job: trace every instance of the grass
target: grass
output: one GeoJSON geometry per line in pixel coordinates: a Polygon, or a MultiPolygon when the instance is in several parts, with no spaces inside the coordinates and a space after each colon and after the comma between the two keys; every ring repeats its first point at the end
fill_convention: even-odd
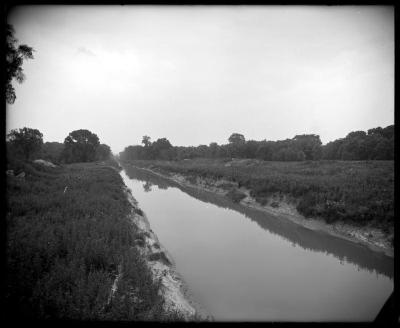
{"type": "Polygon", "coordinates": [[[144,260],[133,246],[137,232],[127,219],[131,207],[122,190],[123,181],[117,172],[105,164],[96,163],[74,164],[53,168],[44,167],[38,164],[9,160],[8,169],[13,169],[14,173],[25,172],[26,176],[23,180],[12,176],[7,176],[7,213],[6,218],[7,228],[6,251],[6,312],[9,318],[30,319],[126,320],[175,320],[180,318],[175,314],[168,314],[163,311],[163,300],[159,293],[160,287],[159,282],[154,282],[144,260]],[[108,300],[112,285],[119,272],[120,267],[123,274],[118,281],[118,288],[109,304],[108,300]]]}
{"type": "MultiPolygon", "coordinates": [[[[155,168],[165,173],[180,173],[195,181],[197,176],[215,179],[225,179],[229,180],[249,189],[253,197],[262,204],[266,204],[269,196],[286,195],[295,202],[298,211],[306,217],[322,218],[329,223],[340,221],[359,226],[371,226],[379,228],[388,234],[393,232],[394,218],[394,161],[313,161],[291,162],[274,162],[254,160],[196,159],[197,160],[173,161],[133,161],[134,164],[143,167],[155,168]]],[[[240,201],[241,196],[231,193],[235,201],[240,201]]]]}

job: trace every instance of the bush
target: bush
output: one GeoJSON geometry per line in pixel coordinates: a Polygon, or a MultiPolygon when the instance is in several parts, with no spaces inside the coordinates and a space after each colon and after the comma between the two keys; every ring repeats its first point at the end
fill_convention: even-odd
{"type": "Polygon", "coordinates": [[[235,203],[239,203],[242,199],[246,197],[247,196],[243,193],[234,189],[233,189],[229,191],[227,191],[229,192],[225,195],[229,198],[235,203]]]}
{"type": "Polygon", "coordinates": [[[275,201],[273,202],[272,202],[270,206],[274,208],[278,208],[279,207],[279,203],[275,201]]]}

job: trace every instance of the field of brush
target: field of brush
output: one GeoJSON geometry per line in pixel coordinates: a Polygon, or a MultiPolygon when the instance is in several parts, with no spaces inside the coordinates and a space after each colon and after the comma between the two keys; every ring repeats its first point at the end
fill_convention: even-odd
{"type": "Polygon", "coordinates": [[[38,164],[10,160],[7,169],[14,169],[14,175],[7,176],[6,253],[6,312],[11,319],[47,319],[55,318],[87,320],[168,320],[168,315],[162,311],[163,300],[159,295],[159,284],[153,281],[144,261],[133,246],[136,230],[126,217],[130,211],[129,203],[122,189],[123,182],[118,172],[106,164],[94,163],[71,164],[53,168],[45,167],[38,164]],[[118,274],[121,274],[113,299],[109,301],[111,289],[118,274]],[[16,177],[21,172],[25,172],[25,178],[16,177]]]}
{"type": "Polygon", "coordinates": [[[339,221],[358,226],[369,226],[378,228],[387,234],[393,234],[394,216],[394,161],[311,161],[289,162],[262,161],[250,159],[245,160],[219,159],[188,159],[180,161],[132,161],[134,165],[151,168],[156,168],[167,173],[179,173],[191,178],[200,177],[216,179],[227,179],[249,189],[253,197],[261,204],[265,204],[269,196],[280,194],[295,199],[298,212],[307,217],[321,218],[328,223],[338,222],[339,221]]]}

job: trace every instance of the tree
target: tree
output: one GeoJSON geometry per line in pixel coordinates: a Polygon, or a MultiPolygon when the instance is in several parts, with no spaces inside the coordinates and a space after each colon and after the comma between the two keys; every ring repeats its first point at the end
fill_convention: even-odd
{"type": "Polygon", "coordinates": [[[256,152],[256,158],[258,158],[264,160],[271,160],[272,158],[273,149],[272,145],[273,143],[272,141],[268,141],[264,140],[260,142],[256,152]]]}
{"type": "Polygon", "coordinates": [[[304,153],[306,161],[307,160],[312,160],[319,159],[321,155],[321,147],[322,143],[320,139],[319,135],[311,134],[304,134],[302,135],[296,135],[292,140],[296,148],[304,153]]]}
{"type": "Polygon", "coordinates": [[[241,157],[239,156],[243,153],[243,149],[245,145],[245,137],[241,134],[237,133],[233,133],[228,139],[229,143],[228,147],[229,151],[231,157],[241,157]]]}
{"type": "Polygon", "coordinates": [[[237,133],[233,133],[228,139],[229,143],[234,144],[244,144],[245,142],[245,137],[241,134],[237,133]]]}
{"type": "Polygon", "coordinates": [[[120,153],[120,158],[123,160],[130,160],[143,159],[144,155],[143,152],[144,148],[142,146],[138,145],[132,146],[125,147],[124,151],[120,153]]]}
{"type": "Polygon", "coordinates": [[[105,144],[101,144],[97,147],[96,152],[96,158],[99,160],[106,160],[110,158],[111,154],[111,150],[109,146],[105,144]]]}
{"type": "Polygon", "coordinates": [[[152,143],[151,147],[152,151],[152,157],[153,155],[155,159],[166,159],[164,160],[171,159],[175,155],[173,151],[173,147],[167,138],[160,138],[158,139],[152,143]]]}
{"type": "Polygon", "coordinates": [[[196,149],[197,157],[205,158],[206,157],[209,155],[209,149],[207,145],[198,145],[196,149]]]}
{"type": "Polygon", "coordinates": [[[58,163],[59,162],[64,148],[64,144],[63,143],[55,142],[46,142],[41,146],[41,151],[40,158],[47,160],[54,163],[58,163]]]}
{"type": "Polygon", "coordinates": [[[373,151],[373,153],[374,159],[381,160],[393,160],[394,158],[394,143],[385,138],[382,138],[373,151]]]}
{"type": "Polygon", "coordinates": [[[342,139],[337,139],[326,144],[322,149],[322,158],[328,160],[334,160],[341,159],[342,155],[341,152],[342,148],[341,147],[344,141],[344,138],[340,138],[342,139]]]}
{"type": "Polygon", "coordinates": [[[368,132],[368,135],[376,135],[383,136],[383,131],[382,133],[383,129],[381,127],[377,127],[377,128],[370,129],[366,132],[368,132]]]}
{"type": "Polygon", "coordinates": [[[387,138],[385,139],[390,139],[394,138],[394,125],[390,125],[386,127],[382,130],[382,133],[383,137],[387,138]]]}
{"type": "Polygon", "coordinates": [[[93,133],[88,130],[82,129],[73,131],[65,138],[64,143],[64,149],[63,156],[64,160],[68,163],[77,162],[86,162],[95,161],[96,157],[96,152],[99,145],[99,139],[96,134],[93,133]]]}
{"type": "Polygon", "coordinates": [[[366,133],[363,131],[355,131],[351,132],[344,138],[338,139],[328,143],[322,147],[323,151],[323,159],[348,160],[367,160],[384,159],[389,160],[394,158],[394,125],[391,125],[384,128],[378,127],[370,129],[366,133]]]}
{"type": "Polygon", "coordinates": [[[150,140],[151,138],[149,136],[145,135],[144,137],[143,135],[142,142],[143,143],[145,147],[149,147],[151,144],[150,140]]]}
{"type": "Polygon", "coordinates": [[[243,152],[244,157],[249,158],[254,158],[256,157],[256,153],[260,143],[254,140],[249,140],[247,141],[246,141],[244,149],[244,154],[243,152]]]}
{"type": "Polygon", "coordinates": [[[211,142],[209,145],[209,154],[211,158],[213,158],[217,157],[218,151],[219,146],[218,145],[216,142],[211,142]]]}
{"type": "Polygon", "coordinates": [[[367,134],[363,131],[354,131],[349,133],[346,137],[342,146],[341,145],[342,153],[342,159],[347,160],[364,160],[368,159],[369,153],[367,146],[367,134]]]}
{"type": "Polygon", "coordinates": [[[8,104],[13,104],[16,98],[15,91],[11,83],[14,78],[20,83],[21,83],[25,80],[25,76],[23,72],[22,66],[24,59],[33,59],[33,53],[34,49],[24,44],[17,45],[18,40],[14,36],[14,29],[11,24],[6,24],[6,79],[5,84],[6,100],[8,104]]]}
{"type": "Polygon", "coordinates": [[[30,160],[34,154],[40,151],[43,144],[43,134],[39,130],[25,127],[21,129],[13,129],[7,136],[7,141],[9,142],[9,146],[14,149],[12,152],[17,155],[21,155],[25,160],[30,160]]]}

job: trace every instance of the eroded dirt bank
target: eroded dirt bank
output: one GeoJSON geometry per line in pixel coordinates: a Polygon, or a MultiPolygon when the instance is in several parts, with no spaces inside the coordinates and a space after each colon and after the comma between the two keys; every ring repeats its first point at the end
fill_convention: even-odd
{"type": "Polygon", "coordinates": [[[296,210],[296,200],[276,195],[268,198],[267,203],[263,205],[256,201],[250,194],[250,190],[243,187],[239,187],[237,183],[223,179],[218,180],[207,178],[187,176],[180,174],[160,171],[153,167],[153,169],[137,167],[138,168],[172,180],[184,186],[189,187],[196,188],[226,196],[232,199],[237,195],[242,195],[235,201],[242,205],[266,212],[280,218],[285,218],[312,230],[319,230],[341,238],[365,245],[374,251],[383,252],[388,256],[393,257],[394,255],[393,247],[391,245],[390,238],[378,229],[370,227],[357,227],[340,222],[329,224],[322,219],[314,218],[306,218],[296,210]]]}
{"type": "Polygon", "coordinates": [[[124,185],[124,191],[132,207],[129,217],[131,221],[137,228],[138,232],[138,236],[135,242],[135,246],[142,255],[151,271],[155,281],[161,280],[161,288],[160,292],[164,298],[165,302],[165,311],[174,311],[181,315],[187,321],[213,321],[212,316],[195,300],[182,276],[176,271],[174,260],[165,248],[159,241],[157,236],[152,230],[146,215],[140,209],[137,202],[132,195],[130,190],[124,185]]]}

